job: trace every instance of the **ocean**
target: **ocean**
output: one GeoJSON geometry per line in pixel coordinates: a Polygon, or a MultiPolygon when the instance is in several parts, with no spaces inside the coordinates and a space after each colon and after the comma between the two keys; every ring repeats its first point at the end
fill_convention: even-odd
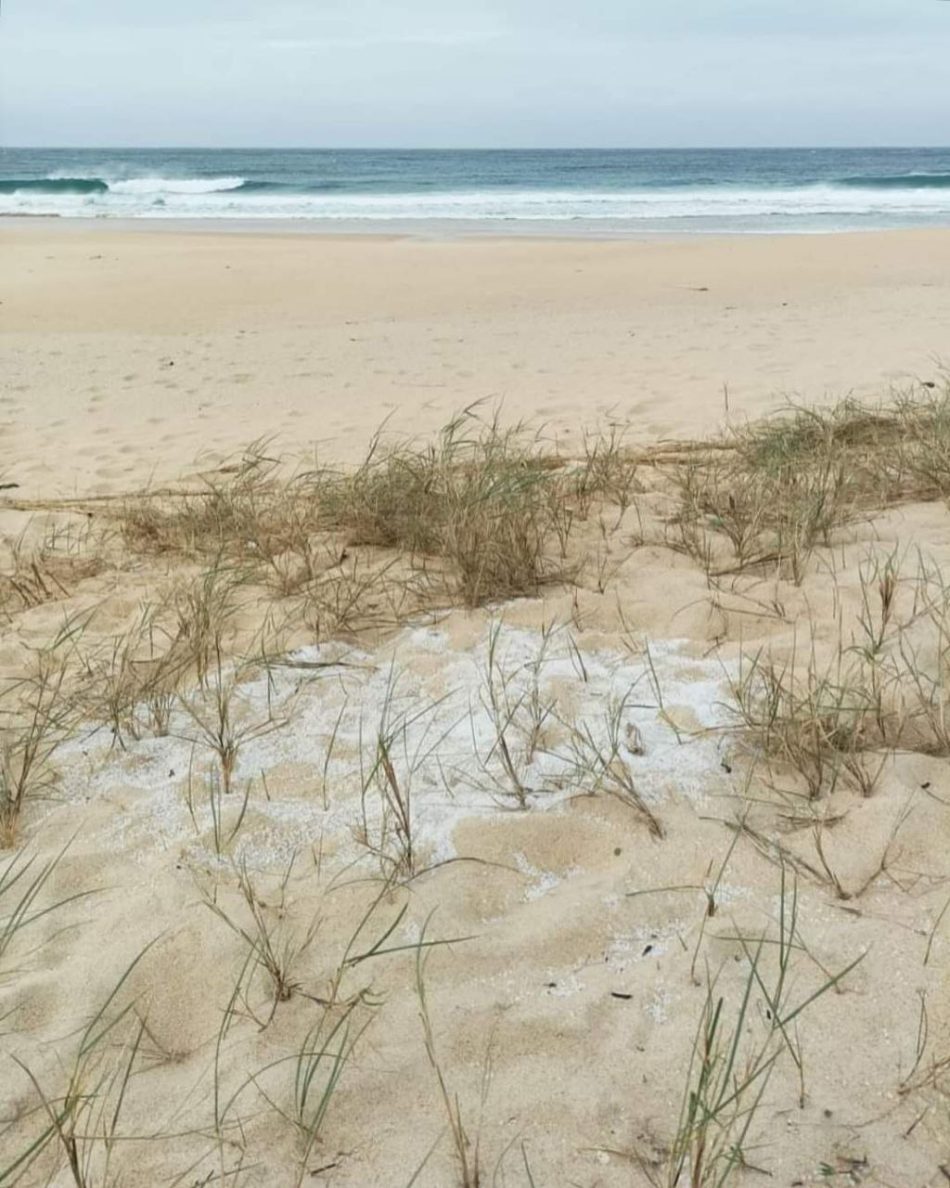
{"type": "Polygon", "coordinates": [[[319,225],[449,222],[462,227],[494,225],[644,233],[704,233],[818,232],[950,225],[950,149],[511,150],[238,150],[0,149],[0,215],[57,215],[65,218],[307,220],[319,225]]]}

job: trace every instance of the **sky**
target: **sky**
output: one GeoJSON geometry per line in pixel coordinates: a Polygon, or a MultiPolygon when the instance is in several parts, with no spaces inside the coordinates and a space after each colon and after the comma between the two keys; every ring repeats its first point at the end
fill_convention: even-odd
{"type": "Polygon", "coordinates": [[[0,12],[0,145],[433,147],[901,145],[950,144],[950,1],[933,0],[258,0],[3,0],[0,12]]]}

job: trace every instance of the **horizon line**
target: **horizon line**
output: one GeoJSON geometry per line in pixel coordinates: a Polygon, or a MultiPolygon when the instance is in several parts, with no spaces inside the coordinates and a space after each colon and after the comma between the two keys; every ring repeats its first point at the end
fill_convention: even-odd
{"type": "Polygon", "coordinates": [[[0,145],[0,153],[18,151],[123,151],[242,152],[424,152],[438,153],[461,152],[500,153],[598,152],[758,152],[764,151],[787,152],[803,151],[820,152],[843,151],[950,151],[950,144],[760,144],[677,145],[647,146],[641,145],[475,146],[441,145],[437,146],[403,145],[218,145],[212,144],[192,145],[165,143],[141,144],[116,143],[112,144],[14,144],[0,145]]]}

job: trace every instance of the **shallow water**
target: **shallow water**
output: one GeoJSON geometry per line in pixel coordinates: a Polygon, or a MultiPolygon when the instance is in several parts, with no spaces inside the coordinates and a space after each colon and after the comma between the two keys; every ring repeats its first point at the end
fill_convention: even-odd
{"type": "Polygon", "coordinates": [[[461,224],[590,225],[650,232],[815,232],[950,224],[950,149],[515,150],[81,150],[0,149],[0,213],[92,218],[308,219],[331,224],[446,220],[461,224]]]}

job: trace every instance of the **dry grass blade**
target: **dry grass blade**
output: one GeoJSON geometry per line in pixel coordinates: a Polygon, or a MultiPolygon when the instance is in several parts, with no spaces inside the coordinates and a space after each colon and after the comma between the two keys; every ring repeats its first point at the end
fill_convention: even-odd
{"type": "Polygon", "coordinates": [[[608,699],[600,722],[564,722],[569,733],[568,748],[573,771],[570,779],[589,795],[605,792],[615,796],[628,805],[645,821],[653,837],[662,838],[665,834],[660,820],[644,799],[637,786],[630,768],[628,756],[642,753],[642,745],[635,726],[628,719],[628,711],[632,704],[634,689],[630,688],[623,696],[612,696],[608,699]]]}
{"type": "Polygon", "coordinates": [[[243,924],[236,915],[227,911],[213,898],[205,897],[205,905],[240,938],[246,947],[254,969],[262,969],[267,976],[270,992],[270,1009],[265,1018],[259,1019],[245,994],[246,1008],[262,1030],[271,1022],[279,1004],[288,1001],[303,988],[297,972],[301,960],[315,940],[320,922],[314,917],[303,930],[297,930],[288,917],[287,893],[295,862],[292,858],[277,889],[277,906],[271,909],[263,899],[244,862],[233,867],[241,899],[249,922],[243,924]]]}
{"type": "Polygon", "coordinates": [[[13,700],[13,708],[0,710],[4,721],[0,734],[0,849],[14,845],[23,809],[28,800],[48,793],[56,780],[49,763],[67,735],[74,720],[74,711],[68,692],[67,678],[71,669],[73,647],[82,627],[77,621],[68,621],[50,644],[33,652],[31,659],[32,672],[8,685],[2,696],[13,700]]]}
{"type": "Polygon", "coordinates": [[[797,946],[797,889],[788,886],[783,868],[780,892],[779,935],[773,947],[764,935],[757,940],[740,940],[746,968],[734,1014],[728,1012],[726,993],[719,991],[719,978],[710,978],[700,1023],[693,1046],[681,1114],[668,1165],[667,1188],[723,1188],[749,1166],[746,1154],[750,1137],[766,1089],[777,1062],[787,1052],[803,1076],[799,1042],[792,1025],[817,999],[842,982],[863,958],[863,954],[794,1004],[791,1000],[792,962],[797,946]],[[775,950],[774,968],[769,969],[768,952],[775,950]],[[762,1008],[756,1011],[756,996],[762,997],[762,1008]]]}
{"type": "Polygon", "coordinates": [[[0,973],[3,973],[3,963],[8,951],[21,934],[32,925],[71,903],[97,892],[91,891],[77,892],[43,904],[44,892],[69,848],[69,842],[50,859],[43,861],[37,856],[15,855],[0,871],[0,973]]]}
{"type": "Polygon", "coordinates": [[[241,669],[225,662],[220,638],[216,637],[212,644],[212,659],[202,687],[192,697],[181,697],[180,702],[194,724],[197,734],[187,741],[203,744],[216,758],[224,795],[231,793],[237,763],[242,747],[287,725],[286,718],[276,718],[269,706],[265,716],[248,721],[246,709],[239,697],[241,669]]]}
{"type": "Polygon", "coordinates": [[[0,572],[0,607],[12,614],[54,601],[67,599],[79,583],[101,572],[105,565],[104,560],[91,545],[89,528],[85,525],[78,531],[73,523],[48,529],[41,540],[31,546],[27,542],[30,529],[24,529],[20,536],[10,543],[10,567],[4,572],[0,572]]]}
{"type": "Polygon", "coordinates": [[[30,1067],[16,1056],[12,1058],[30,1083],[39,1104],[34,1113],[46,1119],[38,1133],[31,1137],[13,1162],[0,1168],[0,1183],[14,1183],[26,1173],[47,1150],[54,1146],[74,1188],[90,1188],[111,1183],[110,1165],[119,1137],[119,1124],[145,1031],[145,1024],[134,1015],[134,999],[121,1006],[117,1003],[124,986],[152,945],[148,946],[134,959],[80,1035],[75,1055],[69,1063],[63,1088],[55,1094],[48,1093],[30,1067]]]}
{"type": "Polygon", "coordinates": [[[370,740],[364,744],[364,723],[360,721],[360,790],[361,820],[356,832],[357,840],[375,856],[387,881],[415,875],[417,862],[413,808],[413,782],[416,775],[423,768],[453,727],[448,725],[437,736],[432,733],[437,709],[448,697],[432,703],[401,698],[398,692],[399,674],[393,664],[390,668],[381,711],[370,740]]]}
{"type": "Polygon", "coordinates": [[[91,707],[95,717],[107,723],[116,744],[124,748],[128,741],[137,741],[147,734],[162,738],[169,733],[172,713],[188,662],[179,649],[173,647],[160,623],[161,607],[146,605],[128,633],[113,637],[106,649],[84,659],[86,704],[91,707]]]}
{"type": "MultiPolygon", "coordinates": [[[[425,983],[425,969],[428,952],[421,943],[417,951],[416,970],[416,988],[427,1057],[436,1077],[441,1102],[446,1114],[454,1152],[459,1188],[480,1188],[483,1182],[479,1142],[472,1143],[466,1128],[458,1095],[451,1091],[439,1057],[430,1015],[425,983]]],[[[486,1069],[486,1076],[483,1083],[483,1103],[487,1092],[490,1069],[486,1069]]],[[[420,939],[424,943],[426,930],[424,926],[420,939]]]]}

